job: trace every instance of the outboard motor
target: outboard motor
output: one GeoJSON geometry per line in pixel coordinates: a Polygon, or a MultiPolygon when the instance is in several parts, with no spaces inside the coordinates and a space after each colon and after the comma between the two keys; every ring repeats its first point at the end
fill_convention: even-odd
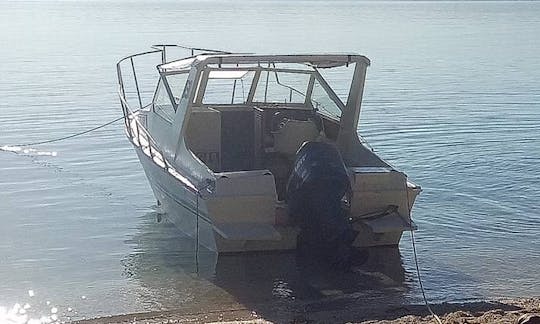
{"type": "Polygon", "coordinates": [[[348,218],[349,209],[348,204],[351,192],[350,182],[345,165],[337,148],[332,144],[320,142],[305,142],[296,154],[294,167],[287,184],[287,201],[291,218],[301,229],[298,240],[300,248],[304,247],[321,256],[332,265],[345,268],[350,265],[351,251],[351,246],[357,234],[352,228],[348,218]]]}

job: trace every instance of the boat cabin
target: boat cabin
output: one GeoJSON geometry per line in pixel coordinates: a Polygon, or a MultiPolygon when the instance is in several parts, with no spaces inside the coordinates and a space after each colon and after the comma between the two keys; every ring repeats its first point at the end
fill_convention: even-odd
{"type": "Polygon", "coordinates": [[[354,145],[359,140],[356,133],[366,69],[370,62],[366,57],[358,55],[298,55],[270,56],[225,54],[221,55],[201,55],[159,65],[160,78],[154,98],[152,110],[158,118],[149,118],[147,128],[152,135],[173,160],[178,160],[184,147],[190,151],[214,173],[256,170],[269,170],[274,176],[279,200],[283,199],[287,180],[297,151],[304,142],[313,140],[335,142],[349,166],[386,166],[384,162],[367,150],[361,154],[362,145],[354,145]],[[332,88],[325,75],[335,78],[339,75],[339,89],[332,88]]]}

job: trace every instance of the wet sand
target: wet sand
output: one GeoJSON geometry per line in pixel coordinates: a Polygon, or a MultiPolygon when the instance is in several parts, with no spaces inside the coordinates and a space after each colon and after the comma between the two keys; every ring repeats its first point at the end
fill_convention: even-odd
{"type": "MultiPolygon", "coordinates": [[[[195,310],[181,309],[114,316],[73,322],[80,324],[111,323],[147,323],[151,324],[166,323],[394,323],[398,324],[411,323],[436,323],[424,305],[407,305],[378,301],[357,299],[353,300],[330,299],[322,301],[275,304],[264,304],[248,309],[239,305],[232,307],[203,312],[199,312],[195,310]]],[[[516,323],[519,317],[525,314],[540,314],[540,296],[535,298],[505,299],[494,301],[484,301],[465,303],[447,303],[432,305],[433,311],[438,314],[443,323],[516,323]]]]}

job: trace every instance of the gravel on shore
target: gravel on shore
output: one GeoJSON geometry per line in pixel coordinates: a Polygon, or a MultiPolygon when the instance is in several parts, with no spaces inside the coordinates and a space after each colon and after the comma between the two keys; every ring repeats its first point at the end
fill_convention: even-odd
{"type": "MultiPolygon", "coordinates": [[[[305,303],[293,305],[282,304],[260,305],[252,309],[241,307],[202,312],[195,312],[182,309],[113,316],[73,322],[79,324],[86,324],[107,323],[111,324],[138,323],[158,324],[173,323],[262,323],[350,323],[389,324],[436,323],[424,305],[407,305],[378,303],[342,301],[337,301],[321,303],[305,303]]],[[[540,297],[533,298],[505,299],[494,301],[483,301],[463,303],[445,303],[432,305],[433,310],[445,324],[516,323],[519,317],[526,314],[540,314],[540,297]]]]}

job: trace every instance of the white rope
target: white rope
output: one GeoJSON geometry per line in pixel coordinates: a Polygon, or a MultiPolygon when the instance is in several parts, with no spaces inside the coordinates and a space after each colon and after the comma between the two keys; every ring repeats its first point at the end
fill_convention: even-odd
{"type": "Polygon", "coordinates": [[[424,302],[428,310],[433,317],[434,317],[438,324],[442,324],[442,322],[438,315],[435,314],[431,308],[427,300],[425,292],[421,278],[418,260],[417,255],[413,229],[411,228],[411,238],[413,249],[414,258],[415,264],[418,280],[421,290],[424,302]]]}
{"type": "Polygon", "coordinates": [[[106,123],[92,128],[87,130],[76,133],[59,138],[48,140],[31,143],[21,144],[15,145],[18,146],[22,147],[29,146],[33,146],[50,143],[56,142],[72,138],[92,132],[110,125],[124,118],[123,116],[122,116],[106,123]]]}
{"type": "MultiPolygon", "coordinates": [[[[442,324],[442,322],[438,315],[435,314],[428,303],[427,299],[421,278],[416,248],[412,218],[409,216],[409,223],[411,236],[411,240],[413,249],[414,260],[418,279],[419,284],[422,294],[425,305],[430,313],[434,318],[438,324],[442,324]]],[[[407,181],[405,183],[405,189],[407,202],[407,206],[409,211],[409,215],[412,209],[410,203],[407,181]]]]}

